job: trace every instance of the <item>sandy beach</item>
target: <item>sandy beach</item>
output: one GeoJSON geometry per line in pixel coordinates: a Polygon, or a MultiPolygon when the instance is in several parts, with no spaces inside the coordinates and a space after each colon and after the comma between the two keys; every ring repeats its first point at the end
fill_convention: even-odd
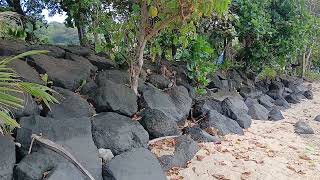
{"type": "MultiPolygon", "coordinates": [[[[171,170],[167,173],[168,179],[173,180],[213,180],[217,179],[222,180],[314,180],[320,180],[320,122],[314,121],[314,117],[320,114],[320,84],[313,84],[314,100],[304,100],[300,103],[295,105],[283,112],[285,119],[277,122],[254,120],[250,128],[245,131],[245,136],[233,135],[224,136],[221,144],[207,143],[202,143],[198,145],[202,148],[193,159],[189,163],[187,168],[178,168],[171,170]],[[312,135],[299,135],[294,132],[294,124],[299,120],[307,121],[316,133],[312,135]]],[[[160,150],[155,154],[167,154],[171,147],[165,148],[161,147],[168,150],[160,150]]],[[[167,141],[168,147],[171,141],[167,141]]]]}

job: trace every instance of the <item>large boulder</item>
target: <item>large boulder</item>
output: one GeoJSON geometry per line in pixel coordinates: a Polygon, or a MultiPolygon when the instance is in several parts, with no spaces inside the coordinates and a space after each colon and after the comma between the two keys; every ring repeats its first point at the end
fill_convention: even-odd
{"type": "MultiPolygon", "coordinates": [[[[16,141],[21,144],[21,148],[18,149],[22,156],[27,154],[31,141],[31,134],[42,134],[42,136],[62,146],[70,152],[93,176],[97,180],[101,180],[101,164],[98,158],[98,151],[92,139],[91,126],[90,118],[81,117],[83,118],[70,118],[56,119],[38,116],[32,116],[26,117],[20,119],[21,128],[17,130],[17,134],[16,141]]],[[[81,172],[69,161],[60,154],[49,149],[45,146],[42,146],[37,143],[33,145],[33,152],[23,158],[21,162],[17,166],[15,172],[15,180],[24,180],[26,179],[37,180],[42,178],[43,174],[49,170],[54,173],[63,164],[67,164],[70,168],[74,168],[74,171],[64,170],[64,174],[68,175],[68,179],[76,179],[81,172]]]]}
{"type": "Polygon", "coordinates": [[[32,67],[28,65],[26,61],[19,59],[11,62],[9,62],[11,63],[7,66],[13,69],[21,78],[22,80],[26,82],[30,82],[40,84],[44,84],[44,83],[41,79],[39,73],[32,67]]]}
{"type": "MultiPolygon", "coordinates": [[[[41,149],[28,155],[18,164],[15,170],[14,179],[17,180],[38,180],[43,179],[45,173],[45,179],[50,180],[61,180],[60,178],[64,179],[73,180],[85,180],[87,179],[81,172],[77,167],[70,163],[62,156],[58,154],[53,151],[44,149],[41,149]]],[[[97,178],[101,180],[102,179],[100,176],[96,175],[97,178]]]]}
{"type": "Polygon", "coordinates": [[[52,172],[49,172],[46,176],[46,180],[80,180],[84,180],[88,178],[86,177],[84,177],[82,173],[79,170],[79,169],[72,165],[67,163],[61,163],[54,168],[56,169],[52,172]]]}
{"type": "Polygon", "coordinates": [[[171,119],[175,120],[177,122],[183,121],[188,115],[192,105],[192,100],[189,96],[188,92],[186,88],[182,86],[176,86],[164,92],[154,88],[151,88],[147,90],[143,93],[143,105],[144,107],[148,107],[152,109],[156,109],[162,111],[165,115],[171,119]]]}
{"type": "Polygon", "coordinates": [[[285,97],[293,93],[293,91],[291,89],[287,88],[284,89],[283,97],[285,97]]]}
{"type": "Polygon", "coordinates": [[[66,89],[61,88],[57,87],[52,88],[58,93],[59,93],[56,97],[59,102],[58,104],[54,104],[50,105],[50,110],[47,115],[54,118],[70,118],[75,117],[73,118],[79,117],[77,118],[84,117],[90,117],[94,115],[95,111],[93,107],[84,99],[81,96],[66,89]]]}
{"type": "Polygon", "coordinates": [[[96,78],[96,81],[98,85],[101,85],[108,80],[118,84],[129,85],[130,83],[130,75],[129,73],[125,71],[115,70],[108,70],[98,73],[98,74],[96,78]]]}
{"type": "Polygon", "coordinates": [[[274,121],[278,121],[284,119],[284,117],[281,112],[277,107],[273,107],[271,111],[269,113],[269,120],[274,121]]]}
{"type": "Polygon", "coordinates": [[[109,69],[113,69],[118,67],[117,63],[111,60],[104,57],[98,56],[94,54],[89,54],[91,55],[86,56],[91,63],[97,67],[99,71],[109,69]]]}
{"type": "Polygon", "coordinates": [[[294,85],[299,85],[303,83],[303,79],[302,78],[298,78],[293,76],[283,75],[281,75],[280,78],[281,82],[285,85],[284,86],[289,88],[290,87],[294,85]]]}
{"type": "Polygon", "coordinates": [[[269,86],[269,91],[266,93],[275,100],[276,100],[282,97],[282,96],[284,92],[285,87],[284,86],[281,82],[277,81],[272,81],[272,82],[269,86]]]}
{"type": "Polygon", "coordinates": [[[266,108],[270,110],[274,105],[275,104],[273,104],[275,100],[273,99],[269,96],[265,94],[262,95],[257,98],[258,102],[266,108]]]}
{"type": "Polygon", "coordinates": [[[277,106],[287,109],[290,108],[290,104],[287,102],[285,98],[282,97],[280,98],[276,100],[275,100],[274,104],[277,106]]]}
{"type": "Polygon", "coordinates": [[[103,167],[103,176],[104,180],[145,180],[149,179],[156,180],[166,180],[166,177],[157,159],[149,150],[142,148],[135,148],[128,152],[123,153],[119,155],[114,158],[108,163],[103,167]]]}
{"type": "Polygon", "coordinates": [[[52,56],[56,58],[65,58],[66,53],[64,49],[58,47],[53,45],[49,45],[44,44],[40,45],[33,45],[29,47],[28,46],[28,50],[44,50],[48,51],[47,55],[52,56]]]}
{"type": "MultiPolygon", "coordinates": [[[[130,85],[130,75],[129,73],[125,71],[115,70],[108,70],[100,72],[97,76],[96,81],[98,85],[104,85],[104,83],[108,81],[108,80],[118,84],[120,84],[128,86],[130,85]]],[[[140,90],[142,89],[144,85],[144,81],[143,80],[139,78],[138,83],[138,90],[140,90]]]]}
{"type": "Polygon", "coordinates": [[[132,116],[133,114],[137,112],[138,108],[137,101],[137,97],[133,90],[127,86],[122,84],[118,84],[113,82],[109,80],[104,81],[106,82],[101,83],[98,87],[94,92],[91,97],[90,97],[94,104],[98,112],[111,111],[119,113],[128,116],[132,116]]]}
{"type": "Polygon", "coordinates": [[[263,92],[263,93],[267,93],[269,90],[269,86],[271,83],[269,80],[265,79],[263,80],[261,80],[254,83],[256,84],[254,84],[256,88],[257,89],[263,92]]]}
{"type": "Polygon", "coordinates": [[[98,148],[110,149],[114,155],[118,155],[126,151],[128,151],[134,148],[138,148],[142,147],[147,148],[147,144],[149,140],[149,136],[147,131],[136,121],[134,121],[129,118],[125,116],[120,115],[116,113],[109,112],[107,113],[102,113],[97,115],[92,118],[92,135],[95,143],[98,148]]]}
{"type": "Polygon", "coordinates": [[[191,137],[193,140],[199,142],[197,143],[210,142],[218,142],[221,140],[218,137],[210,135],[210,134],[203,130],[199,127],[198,126],[194,126],[192,127],[187,127],[183,129],[183,133],[191,137]]]}
{"type": "Polygon", "coordinates": [[[84,66],[88,67],[91,71],[91,72],[95,72],[99,69],[98,68],[94,66],[94,65],[90,63],[90,61],[82,56],[77,55],[72,53],[67,52],[65,56],[66,59],[70,59],[71,60],[79,63],[83,65],[84,66]]]}
{"type": "Polygon", "coordinates": [[[189,161],[195,156],[199,149],[199,147],[197,143],[188,136],[184,135],[182,135],[175,139],[176,144],[174,153],[172,154],[174,155],[165,155],[160,157],[159,159],[162,166],[164,170],[168,170],[172,168],[173,167],[186,167],[188,162],[189,161]]]}
{"type": "Polygon", "coordinates": [[[23,100],[23,107],[21,108],[10,108],[10,111],[14,117],[14,118],[18,119],[22,117],[27,116],[33,115],[40,114],[40,109],[39,105],[36,102],[32,97],[31,95],[24,93],[13,93],[11,94],[17,97],[18,97],[23,100]]]}
{"type": "Polygon", "coordinates": [[[230,87],[235,89],[237,90],[241,88],[242,86],[243,80],[240,74],[235,70],[232,70],[228,72],[229,78],[230,78],[229,83],[230,84],[232,85],[229,85],[230,87]]]}
{"type": "Polygon", "coordinates": [[[262,93],[262,91],[258,90],[257,90],[253,87],[248,86],[244,86],[242,87],[241,87],[239,91],[240,95],[244,98],[255,98],[261,95],[262,93]]]}
{"type": "Polygon", "coordinates": [[[228,97],[230,98],[226,98],[222,103],[222,108],[225,114],[230,118],[234,120],[243,128],[249,128],[251,124],[252,121],[250,116],[248,114],[248,108],[244,102],[244,101],[236,97],[228,97]]]}
{"type": "Polygon", "coordinates": [[[53,85],[56,86],[68,89],[73,91],[77,89],[81,84],[84,81],[88,80],[90,77],[91,70],[89,66],[84,66],[82,63],[65,59],[60,59],[45,55],[35,55],[31,57],[33,61],[29,61],[28,63],[35,67],[39,73],[44,74],[48,74],[49,80],[53,81],[53,85]]]}
{"type": "Polygon", "coordinates": [[[148,82],[155,86],[156,87],[160,89],[165,89],[171,86],[172,84],[169,78],[166,77],[162,75],[157,74],[153,74],[148,77],[148,82]]]}
{"type": "Polygon", "coordinates": [[[255,75],[254,73],[250,73],[240,72],[240,74],[243,80],[243,85],[250,86],[248,87],[253,87],[255,86],[255,82],[254,81],[255,75]]]}
{"type": "Polygon", "coordinates": [[[243,98],[238,92],[234,90],[230,91],[220,90],[220,89],[217,91],[207,91],[207,94],[199,96],[196,97],[196,104],[198,101],[209,100],[209,101],[213,100],[221,103],[224,100],[229,97],[234,98],[243,99],[243,98]]]}
{"type": "Polygon", "coordinates": [[[95,91],[98,87],[98,86],[94,80],[91,79],[87,81],[81,88],[79,93],[82,95],[84,95],[86,98],[93,97],[95,93],[95,91]]]}
{"type": "Polygon", "coordinates": [[[21,40],[8,40],[1,38],[0,39],[0,56],[7,56],[16,55],[27,51],[27,47],[25,42],[21,40]]]}
{"type": "Polygon", "coordinates": [[[200,125],[202,129],[210,128],[214,128],[218,130],[218,134],[220,135],[233,134],[237,134],[242,135],[244,134],[242,129],[237,122],[225,116],[214,110],[210,110],[212,111],[209,111],[207,118],[202,121],[200,121],[200,125]]]}
{"type": "Polygon", "coordinates": [[[212,89],[217,88],[223,90],[227,90],[228,92],[229,88],[229,84],[228,80],[224,80],[224,79],[221,80],[218,75],[214,75],[211,79],[211,80],[208,85],[207,88],[212,89]]]}
{"type": "Polygon", "coordinates": [[[250,98],[246,99],[246,105],[247,105],[249,109],[248,113],[251,117],[252,118],[256,120],[268,120],[269,110],[265,108],[265,107],[260,104],[259,104],[257,100],[254,100],[250,98]]]}
{"type": "Polygon", "coordinates": [[[207,99],[205,100],[201,100],[196,102],[193,108],[193,116],[197,117],[206,115],[209,111],[214,110],[218,111],[219,113],[223,113],[221,105],[221,102],[214,99],[207,99]]]}
{"type": "MultiPolygon", "coordinates": [[[[131,81],[130,79],[130,75],[129,73],[125,71],[115,70],[108,70],[98,73],[98,74],[96,78],[96,83],[100,86],[104,85],[105,82],[110,81],[114,82],[115,83],[124,85],[129,87],[131,81]]],[[[144,90],[145,89],[144,80],[140,78],[138,80],[138,90],[139,92],[144,90]]]]}
{"type": "Polygon", "coordinates": [[[59,47],[63,49],[67,52],[68,52],[79,55],[80,56],[86,56],[90,55],[91,52],[92,54],[92,50],[86,47],[74,45],[69,45],[67,46],[61,46],[59,47]]]}
{"type": "Polygon", "coordinates": [[[292,93],[294,94],[287,95],[285,98],[285,100],[289,103],[296,104],[300,103],[300,101],[298,95],[299,94],[292,93]]]}
{"type": "Polygon", "coordinates": [[[307,122],[300,120],[294,125],[295,129],[295,133],[300,134],[314,134],[314,130],[312,128],[307,122]]]}
{"type": "Polygon", "coordinates": [[[0,179],[3,180],[12,180],[13,178],[13,169],[15,165],[16,162],[15,145],[12,138],[7,136],[4,136],[0,135],[0,145],[1,149],[0,154],[0,179]]]}
{"type": "Polygon", "coordinates": [[[313,98],[313,92],[310,90],[308,90],[303,93],[303,94],[307,99],[312,100],[313,98]]]}
{"type": "Polygon", "coordinates": [[[166,136],[179,135],[180,133],[177,123],[172,119],[171,119],[165,115],[162,111],[154,109],[151,109],[147,108],[141,113],[142,118],[140,121],[141,125],[147,130],[151,138],[156,138],[166,136]]]}
{"type": "Polygon", "coordinates": [[[288,88],[292,90],[294,94],[295,93],[299,93],[303,94],[305,92],[309,90],[307,87],[302,84],[302,82],[298,83],[290,84],[288,88]]]}

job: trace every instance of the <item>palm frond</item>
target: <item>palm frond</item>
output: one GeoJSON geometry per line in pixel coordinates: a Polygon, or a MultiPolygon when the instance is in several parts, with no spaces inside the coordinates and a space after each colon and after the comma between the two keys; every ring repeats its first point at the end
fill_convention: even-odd
{"type": "Polygon", "coordinates": [[[8,112],[4,111],[0,111],[0,125],[4,126],[3,125],[9,126],[14,128],[15,127],[20,127],[20,125],[15,121],[17,120],[15,120],[9,116],[8,112]]]}
{"type": "Polygon", "coordinates": [[[57,99],[51,95],[56,93],[55,91],[46,86],[41,85],[33,83],[23,82],[20,80],[20,76],[12,69],[7,67],[7,66],[11,61],[29,56],[38,54],[42,53],[46,53],[49,51],[35,50],[33,51],[29,51],[18,55],[13,57],[8,57],[0,60],[0,132],[4,133],[4,128],[8,127],[11,129],[18,127],[20,127],[18,123],[10,116],[10,109],[18,109],[23,108],[24,103],[24,99],[20,98],[20,94],[26,93],[35,97],[39,99],[44,102],[46,106],[50,108],[50,103],[58,103],[57,99]]]}
{"type": "Polygon", "coordinates": [[[49,109],[50,107],[50,103],[59,103],[57,99],[50,94],[57,94],[57,92],[46,86],[41,85],[33,83],[21,82],[17,84],[23,91],[37,98],[38,98],[44,102],[49,109]]]}
{"type": "Polygon", "coordinates": [[[48,53],[50,51],[42,50],[30,50],[32,51],[25,52],[21,54],[17,55],[13,57],[9,57],[2,60],[1,59],[0,66],[2,65],[6,65],[12,61],[18,59],[23,58],[27,56],[30,56],[40,54],[48,53]]]}

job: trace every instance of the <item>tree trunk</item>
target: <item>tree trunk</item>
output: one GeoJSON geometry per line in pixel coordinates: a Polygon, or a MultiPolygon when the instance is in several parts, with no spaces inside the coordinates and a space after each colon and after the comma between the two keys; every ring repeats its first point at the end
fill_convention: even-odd
{"type": "Polygon", "coordinates": [[[139,43],[139,47],[138,45],[136,52],[137,55],[135,60],[131,66],[131,87],[136,94],[138,94],[138,83],[139,77],[143,64],[143,59],[144,51],[147,41],[148,40],[144,39],[139,43]]]}
{"type": "Polygon", "coordinates": [[[306,53],[303,53],[302,62],[301,66],[302,64],[301,68],[302,67],[301,79],[302,78],[306,77],[305,76],[306,62],[306,53]]]}
{"type": "Polygon", "coordinates": [[[312,52],[312,48],[310,48],[308,54],[306,58],[306,70],[307,72],[310,68],[310,63],[311,65],[310,60],[310,59],[312,52]]]}
{"type": "Polygon", "coordinates": [[[94,42],[95,48],[99,47],[101,45],[101,41],[99,37],[99,35],[97,31],[98,26],[99,22],[99,9],[98,7],[100,6],[96,5],[98,6],[94,8],[95,14],[94,12],[93,19],[93,25],[94,29],[93,32],[94,38],[94,42]]]}
{"type": "Polygon", "coordinates": [[[136,48],[135,55],[133,60],[134,60],[131,64],[130,70],[131,72],[131,87],[135,93],[136,94],[138,94],[138,83],[139,77],[143,64],[144,59],[143,59],[145,47],[148,40],[146,36],[146,32],[145,29],[147,25],[148,15],[147,5],[147,1],[145,0],[144,0],[141,5],[141,19],[140,24],[138,37],[137,39],[138,45],[136,48]]]}
{"type": "Polygon", "coordinates": [[[75,21],[75,24],[77,28],[78,32],[79,39],[80,43],[80,45],[85,47],[89,47],[89,45],[86,38],[86,28],[85,30],[86,20],[84,12],[87,10],[82,6],[82,5],[81,1],[76,2],[79,3],[79,6],[77,14],[75,21]]]}
{"type": "Polygon", "coordinates": [[[79,41],[81,46],[85,46],[84,38],[85,36],[84,27],[79,24],[77,26],[79,41]]]}

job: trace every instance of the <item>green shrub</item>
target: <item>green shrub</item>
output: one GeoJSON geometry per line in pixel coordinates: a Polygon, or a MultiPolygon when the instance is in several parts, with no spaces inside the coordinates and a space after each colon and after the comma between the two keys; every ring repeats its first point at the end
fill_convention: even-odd
{"type": "Polygon", "coordinates": [[[277,69],[269,66],[266,67],[265,66],[259,74],[258,73],[257,79],[260,80],[267,79],[271,80],[275,79],[278,74],[277,71],[277,69]]]}
{"type": "Polygon", "coordinates": [[[296,61],[303,52],[313,35],[310,31],[310,15],[303,0],[288,0],[284,1],[280,0],[237,0],[234,4],[234,13],[238,14],[239,20],[235,25],[236,30],[243,47],[239,54],[239,59],[245,61],[247,69],[254,69],[259,72],[263,66],[268,66],[277,64],[283,67],[286,65],[296,61]]]}
{"type": "Polygon", "coordinates": [[[176,59],[181,60],[185,60],[187,63],[188,76],[195,81],[198,92],[204,92],[203,90],[209,83],[208,75],[209,77],[209,75],[214,73],[217,68],[216,64],[216,60],[217,58],[215,55],[215,51],[212,47],[203,36],[198,36],[193,40],[191,40],[186,48],[182,48],[182,47],[177,50],[176,59]]]}

